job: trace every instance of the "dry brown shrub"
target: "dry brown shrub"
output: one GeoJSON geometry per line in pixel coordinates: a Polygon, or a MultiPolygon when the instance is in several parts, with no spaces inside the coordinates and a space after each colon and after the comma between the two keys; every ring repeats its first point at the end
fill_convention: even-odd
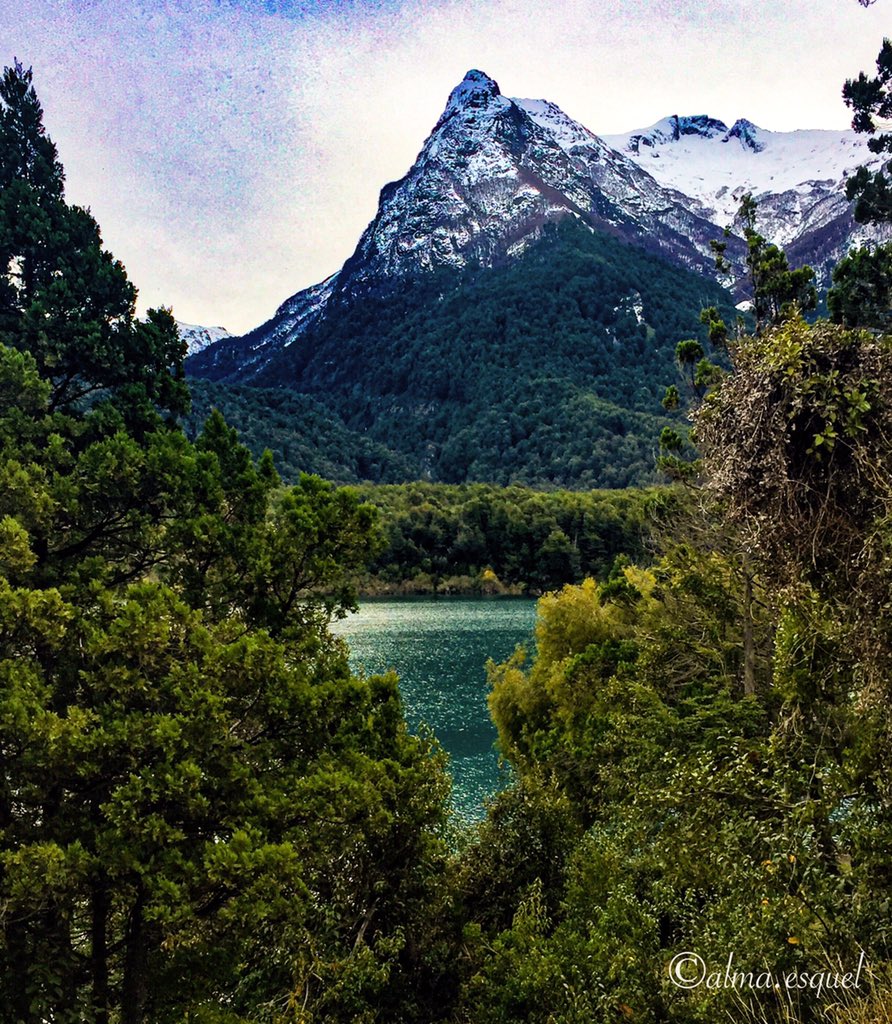
{"type": "Polygon", "coordinates": [[[763,575],[791,596],[804,588],[833,603],[850,632],[850,643],[856,646],[865,682],[887,680],[892,657],[892,339],[823,322],[810,326],[798,317],[765,332],[761,337],[741,339],[732,350],[735,370],[707,398],[695,416],[694,437],[702,455],[705,484],[723,506],[727,519],[740,533],[744,547],[759,564],[763,575]]]}
{"type": "Polygon", "coordinates": [[[744,528],[748,545],[772,572],[796,579],[807,577],[820,584],[828,573],[859,581],[866,553],[875,559],[877,552],[869,551],[873,531],[882,529],[892,508],[892,340],[822,322],[812,326],[797,318],[757,337],[740,340],[733,353],[736,368],[706,400],[695,418],[695,435],[709,488],[721,498],[732,521],[744,528]]]}

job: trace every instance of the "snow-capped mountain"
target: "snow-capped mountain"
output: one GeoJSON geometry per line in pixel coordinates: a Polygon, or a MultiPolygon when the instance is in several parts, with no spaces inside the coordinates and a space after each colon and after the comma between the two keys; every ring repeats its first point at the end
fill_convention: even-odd
{"type": "Polygon", "coordinates": [[[844,191],[845,179],[863,164],[878,167],[882,159],[869,151],[866,137],[853,131],[805,130],[772,133],[743,118],[730,127],[705,115],[689,117],[670,116],[648,128],[604,137],[604,141],[639,165],[665,187],[676,189],[690,199],[690,205],[716,224],[734,225],[741,197],[749,191],[758,202],[759,232],[786,249],[794,262],[810,262],[825,283],[831,267],[851,246],[871,237],[885,236],[884,232],[854,225],[844,191]]]}
{"type": "Polygon", "coordinates": [[[711,263],[709,239],[718,236],[715,226],[687,205],[672,187],[667,188],[548,101],[511,99],[502,96],[496,81],[475,69],[452,91],[444,111],[406,177],[383,188],[378,211],[340,275],[339,287],[351,290],[380,283],[384,279],[443,266],[462,268],[470,263],[488,266],[517,254],[551,222],[571,215],[594,227],[633,241],[691,268],[707,270],[711,263]]]}
{"type": "Polygon", "coordinates": [[[177,321],[176,323],[181,338],[186,344],[187,349],[186,354],[187,358],[200,352],[209,346],[219,341],[232,337],[232,333],[221,327],[210,327],[188,324],[177,321]]]}
{"type": "MultiPolygon", "coordinates": [[[[733,221],[742,195],[749,190],[757,198],[760,232],[785,247],[794,264],[811,262],[825,284],[831,267],[851,246],[871,233],[854,224],[844,193],[844,180],[857,166],[878,161],[855,132],[768,132],[743,119],[730,126],[707,116],[669,117],[646,129],[600,138],[548,101],[504,98],[495,80],[474,69],[456,87],[412,167],[403,178],[382,188],[377,214],[340,272],[284,302],[271,321],[242,338],[212,346],[191,363],[192,372],[215,375],[243,368],[245,378],[257,373],[275,352],[290,345],[323,317],[328,303],[395,286],[402,278],[444,268],[490,267],[512,259],[543,234],[546,225],[570,217],[700,273],[713,274],[711,243],[733,221]]],[[[745,246],[732,229],[727,256],[740,273],[745,246]]]]}

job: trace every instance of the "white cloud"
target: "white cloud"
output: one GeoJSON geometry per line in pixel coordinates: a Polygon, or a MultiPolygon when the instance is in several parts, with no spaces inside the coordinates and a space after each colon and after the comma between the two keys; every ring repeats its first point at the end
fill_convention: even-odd
{"type": "Polygon", "coordinates": [[[304,3],[262,2],[62,0],[35,6],[0,0],[7,53],[33,65],[50,132],[66,165],[70,199],[92,207],[110,249],[125,263],[144,304],[172,304],[179,319],[245,330],[257,325],[288,295],[338,269],[373,216],[380,186],[406,172],[454,86],[469,67],[479,67],[497,79],[506,95],[549,97],[596,132],[616,132],[651,123],[668,113],[708,113],[730,122],[742,115],[767,128],[842,127],[849,121],[839,93],[844,79],[872,66],[884,33],[882,3],[865,10],[853,0],[788,0],[784,2],[643,0],[639,3],[569,2],[304,3]]]}

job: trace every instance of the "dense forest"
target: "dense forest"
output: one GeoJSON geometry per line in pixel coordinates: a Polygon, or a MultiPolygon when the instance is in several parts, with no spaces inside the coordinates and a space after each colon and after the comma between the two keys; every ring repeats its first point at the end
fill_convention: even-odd
{"type": "Polygon", "coordinates": [[[536,658],[528,665],[522,653],[491,669],[491,711],[518,782],[497,799],[477,845],[463,860],[463,894],[481,946],[463,988],[473,1021],[603,1021],[622,1018],[679,1021],[887,1021],[890,1003],[890,760],[888,577],[892,344],[888,338],[823,322],[811,327],[794,315],[730,346],[736,370],[711,392],[694,419],[701,454],[699,503],[671,513],[662,554],[648,569],[631,566],[548,596],[540,602],[536,658]]]}
{"type": "Polygon", "coordinates": [[[269,457],[256,462],[217,413],[190,442],[177,424],[188,405],[179,335],[169,311],[134,319],[134,287],[103,245],[91,214],[64,201],[62,171],[27,70],[17,64],[0,79],[0,227],[5,267],[0,294],[0,981],[0,1019],[7,1023],[298,1020],[298,1008],[355,1018],[356,1005],[373,1002],[387,1019],[429,1016],[419,1005],[437,989],[416,940],[441,886],[447,777],[435,746],[406,732],[395,677],[356,679],[326,624],[354,602],[351,582],[374,545],[374,509],[313,476],[282,490],[269,457]]]}
{"type": "MultiPolygon", "coordinates": [[[[707,337],[699,318],[701,307],[714,306],[733,316],[730,296],[718,285],[575,222],[553,227],[521,257],[506,265],[457,277],[448,273],[402,282],[398,291],[334,303],[314,330],[286,348],[251,383],[264,386],[253,403],[254,410],[265,405],[270,386],[311,396],[342,424],[338,437],[361,435],[398,454],[412,479],[583,488],[654,484],[655,439],[666,422],[660,404],[663,384],[674,376],[675,345],[680,338],[707,337]]],[[[265,437],[265,414],[249,413],[249,388],[230,399],[219,383],[213,397],[238,429],[265,437]]],[[[243,376],[238,364],[223,365],[209,352],[189,360],[189,373],[237,382],[243,376]]],[[[392,464],[377,458],[365,462],[366,473],[352,478],[397,483],[392,464]]],[[[274,430],[269,432],[274,448],[290,443],[274,430]]],[[[357,469],[364,454],[341,459],[357,469]]]]}
{"type": "MultiPolygon", "coordinates": [[[[664,398],[668,416],[689,387],[696,458],[668,425],[662,433],[663,466],[682,482],[646,495],[547,493],[466,485],[341,488],[310,474],[284,485],[269,454],[256,459],[217,410],[186,435],[190,398],[175,321],[165,309],[135,317],[135,291],[88,212],[65,202],[63,172],[28,71],[17,63],[0,78],[0,872],[0,1019],[11,1024],[528,1024],[609,1024],[616,1021],[884,1024],[892,1007],[892,719],[892,611],[892,339],[884,331],[889,248],[857,252],[841,264],[828,304],[832,320],[804,321],[812,279],[758,234],[754,210],[746,235],[755,314],[753,334],[738,332],[715,307],[704,318],[702,344],[682,333],[681,376],[664,398]],[[353,606],[362,574],[403,579],[416,562],[434,579],[454,565],[520,585],[551,587],[566,573],[595,575],[550,591],[540,599],[536,649],[489,666],[491,712],[513,777],[479,826],[462,830],[448,818],[449,773],[434,738],[407,731],[395,677],[355,677],[329,623],[353,606]]],[[[865,217],[886,216],[887,180],[858,181],[865,217]]],[[[880,104],[886,86],[868,81],[852,103],[880,104]]],[[[879,71],[892,69],[889,43],[879,71]]]]}
{"type": "Polygon", "coordinates": [[[364,486],[357,491],[363,500],[379,509],[382,543],[360,585],[364,593],[538,593],[591,576],[605,576],[619,556],[647,560],[647,527],[654,509],[679,503],[682,498],[663,489],[580,492],[541,492],[519,487],[500,488],[482,484],[452,485],[418,483],[394,486],[364,486]]]}
{"type": "Polygon", "coordinates": [[[267,449],[271,453],[277,471],[285,482],[296,483],[302,473],[317,474],[333,482],[342,484],[363,482],[396,483],[413,479],[418,475],[411,460],[358,432],[347,428],[341,419],[315,399],[289,390],[228,385],[192,378],[190,382],[191,407],[182,417],[184,430],[190,438],[198,435],[212,410],[219,410],[238,432],[240,441],[259,459],[267,449]]]}

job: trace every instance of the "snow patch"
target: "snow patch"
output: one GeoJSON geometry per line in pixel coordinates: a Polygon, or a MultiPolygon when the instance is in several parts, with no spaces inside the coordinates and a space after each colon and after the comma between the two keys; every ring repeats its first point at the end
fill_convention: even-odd
{"type": "Polygon", "coordinates": [[[231,332],[222,327],[210,327],[188,324],[177,321],[176,324],[181,338],[186,344],[186,357],[192,356],[219,341],[232,336],[231,332]]]}
{"type": "Polygon", "coordinates": [[[555,104],[543,99],[514,99],[512,102],[526,112],[536,124],[545,129],[559,146],[566,151],[571,151],[580,146],[602,144],[596,135],[567,115],[555,104]]]}
{"type": "Polygon", "coordinates": [[[501,96],[498,84],[482,71],[473,69],[468,71],[463,80],[452,90],[443,113],[436,127],[438,128],[457,113],[484,108],[495,101],[498,106],[504,106],[507,102],[501,96]]]}
{"type": "MultiPolygon", "coordinates": [[[[694,122],[699,118],[667,118],[648,128],[604,137],[605,142],[638,164],[663,185],[698,200],[716,223],[731,224],[738,210],[740,198],[747,191],[757,197],[788,192],[811,193],[817,183],[828,190],[841,192],[844,179],[862,164],[878,165],[881,159],[869,151],[866,138],[851,131],[813,130],[774,132],[763,129],[744,119],[738,120],[730,130],[711,130],[700,133],[675,131],[675,121],[694,122]]],[[[720,121],[710,123],[725,129],[720,121]]]]}

